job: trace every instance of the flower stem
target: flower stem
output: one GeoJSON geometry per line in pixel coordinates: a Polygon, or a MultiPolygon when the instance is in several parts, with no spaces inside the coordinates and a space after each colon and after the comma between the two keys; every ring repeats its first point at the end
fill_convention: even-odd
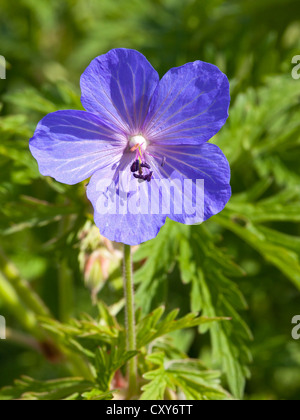
{"type": "MultiPolygon", "coordinates": [[[[126,322],[127,350],[132,351],[136,350],[136,341],[135,320],[134,297],[134,288],[132,266],[131,247],[128,245],[124,245],[124,263],[123,268],[124,288],[125,300],[126,322]]],[[[128,363],[128,379],[129,383],[128,390],[129,397],[134,397],[137,393],[137,360],[135,356],[134,358],[130,359],[128,363]]]]}

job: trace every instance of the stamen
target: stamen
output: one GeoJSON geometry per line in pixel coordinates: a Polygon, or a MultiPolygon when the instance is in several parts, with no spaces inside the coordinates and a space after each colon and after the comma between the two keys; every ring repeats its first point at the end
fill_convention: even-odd
{"type": "Polygon", "coordinates": [[[143,167],[146,168],[150,170],[151,168],[149,164],[145,162],[141,163],[141,165],[142,169],[143,167]]]}
{"type": "Polygon", "coordinates": [[[144,180],[144,176],[140,174],[134,173],[133,175],[135,178],[144,180]]]}
{"type": "MultiPolygon", "coordinates": [[[[143,147],[144,143],[145,142],[141,142],[137,141],[137,137],[133,137],[135,138],[131,138],[131,140],[137,142],[131,147],[130,151],[133,152],[135,151],[135,160],[131,165],[130,169],[133,174],[134,178],[142,180],[149,182],[151,181],[153,175],[153,171],[150,171],[151,167],[145,160],[145,152],[143,147]],[[145,169],[147,173],[143,173],[143,171],[144,167],[145,169]]],[[[139,141],[141,138],[141,136],[138,136],[139,141]]],[[[144,138],[141,139],[145,140],[144,138]]]]}
{"type": "Polygon", "coordinates": [[[147,175],[145,177],[145,181],[146,179],[149,183],[151,180],[153,175],[153,171],[152,171],[147,175]]]}
{"type": "Polygon", "coordinates": [[[151,181],[153,175],[153,171],[151,171],[151,172],[145,175],[144,175],[140,173],[133,173],[133,176],[137,179],[143,180],[149,182],[151,181]]]}
{"type": "Polygon", "coordinates": [[[139,146],[137,151],[139,156],[140,161],[142,161],[142,154],[141,149],[139,146]]]}
{"type": "Polygon", "coordinates": [[[139,159],[135,160],[131,166],[131,172],[135,172],[139,170],[139,160],[137,160],[139,159]]]}
{"type": "Polygon", "coordinates": [[[161,163],[161,167],[165,167],[164,166],[166,162],[166,157],[164,156],[161,163]]]}
{"type": "Polygon", "coordinates": [[[133,152],[137,150],[140,146],[140,144],[138,143],[136,144],[132,147],[130,148],[130,152],[133,152]]]}

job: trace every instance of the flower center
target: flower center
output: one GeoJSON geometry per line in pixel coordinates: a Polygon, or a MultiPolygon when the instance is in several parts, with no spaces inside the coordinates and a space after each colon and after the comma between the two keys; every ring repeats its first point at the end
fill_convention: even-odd
{"type": "Polygon", "coordinates": [[[130,169],[133,174],[133,176],[137,179],[150,182],[152,178],[153,174],[150,165],[146,162],[145,155],[145,151],[148,143],[146,139],[141,135],[136,135],[129,138],[129,148],[131,152],[135,152],[135,159],[131,165],[130,169]]]}
{"type": "Polygon", "coordinates": [[[130,151],[136,151],[139,147],[141,151],[145,151],[148,143],[146,139],[141,135],[134,135],[136,136],[131,136],[129,139],[129,145],[130,151]]]}

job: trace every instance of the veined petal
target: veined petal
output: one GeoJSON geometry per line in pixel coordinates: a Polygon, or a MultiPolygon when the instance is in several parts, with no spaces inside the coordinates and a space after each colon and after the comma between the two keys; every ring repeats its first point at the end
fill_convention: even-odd
{"type": "Polygon", "coordinates": [[[230,169],[228,161],[220,149],[215,144],[207,143],[200,146],[188,145],[157,145],[149,147],[149,152],[153,155],[148,157],[155,172],[161,179],[169,179],[174,192],[171,196],[171,209],[168,217],[176,221],[186,224],[191,224],[200,223],[223,210],[231,196],[230,177],[230,169]],[[164,160],[164,166],[158,164],[164,160]]]}
{"type": "MultiPolygon", "coordinates": [[[[125,192],[119,188],[118,178],[122,176],[121,171],[116,173],[113,182],[104,182],[100,172],[97,172],[93,175],[87,188],[87,195],[94,208],[94,220],[102,235],[113,241],[120,242],[130,245],[136,245],[156,237],[160,229],[166,221],[166,215],[156,214],[151,214],[150,205],[148,198],[151,193],[151,183],[144,182],[140,183],[131,175],[132,181],[130,192],[125,192]]],[[[121,162],[119,167],[127,173],[129,168],[121,162]]]]}
{"type": "Polygon", "coordinates": [[[92,112],[99,114],[104,121],[108,121],[123,130],[137,133],[142,125],[147,113],[150,100],[159,80],[158,74],[144,56],[137,51],[126,49],[114,49],[105,54],[94,59],[81,77],[82,103],[86,110],[92,112]]]}
{"type": "Polygon", "coordinates": [[[99,117],[84,111],[77,111],[69,110],[67,111],[59,111],[48,115],[40,121],[34,134],[30,142],[30,149],[32,154],[38,162],[41,174],[45,176],[50,176],[63,183],[70,184],[75,184],[88,178],[95,172],[101,170],[103,176],[111,176],[112,169],[111,168],[113,164],[118,162],[126,145],[126,140],[122,134],[117,132],[109,126],[102,123],[99,117]]]}
{"type": "Polygon", "coordinates": [[[151,141],[167,144],[200,144],[205,142],[212,138],[221,128],[225,123],[228,117],[228,111],[230,102],[229,83],[227,78],[216,66],[200,61],[193,62],[180,67],[171,69],[160,81],[154,93],[150,103],[149,112],[145,122],[146,133],[151,141]]]}

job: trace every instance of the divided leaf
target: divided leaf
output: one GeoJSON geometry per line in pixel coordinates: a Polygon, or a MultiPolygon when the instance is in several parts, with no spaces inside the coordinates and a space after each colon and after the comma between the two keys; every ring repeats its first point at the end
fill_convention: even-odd
{"type": "Polygon", "coordinates": [[[166,360],[163,353],[154,353],[146,358],[153,365],[158,365],[159,367],[144,374],[144,378],[149,381],[142,389],[143,393],[140,400],[164,400],[169,390],[181,394],[188,400],[227,400],[232,398],[220,385],[220,373],[207,370],[198,360],[187,359],[183,360],[174,360],[170,361],[166,360]]]}

